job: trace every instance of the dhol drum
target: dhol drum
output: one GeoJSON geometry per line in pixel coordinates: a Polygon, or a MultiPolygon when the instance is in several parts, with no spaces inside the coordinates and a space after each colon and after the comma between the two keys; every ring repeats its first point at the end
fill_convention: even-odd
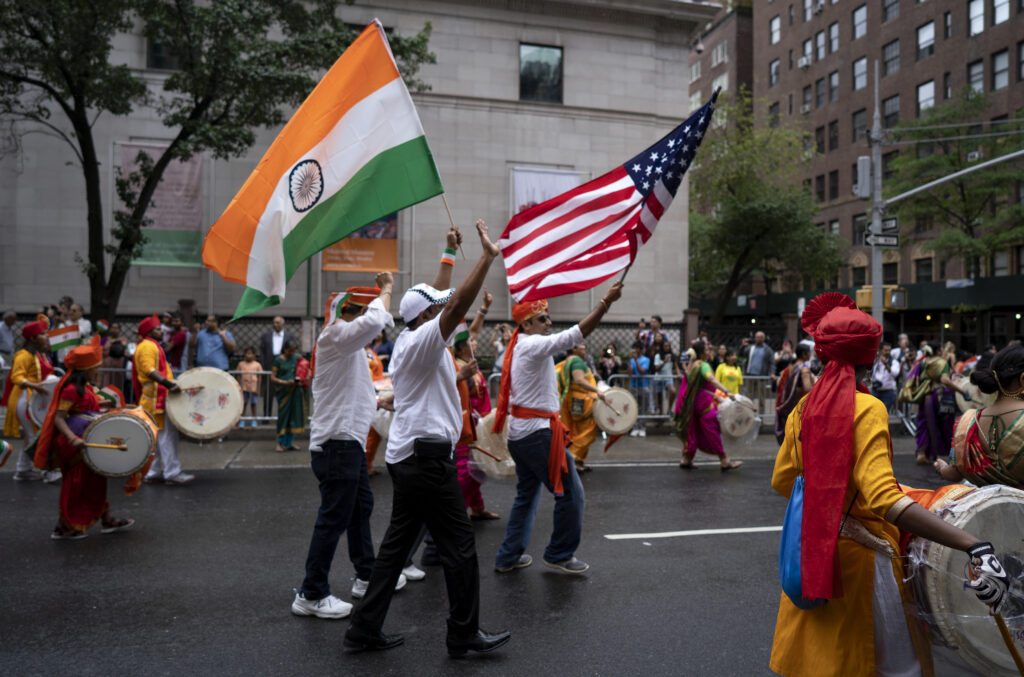
{"type": "Polygon", "coordinates": [[[165,413],[180,432],[197,439],[211,439],[221,437],[235,427],[242,415],[244,407],[242,391],[238,381],[225,371],[207,367],[197,367],[184,372],[175,379],[182,392],[168,393],[165,406],[165,413]]]}
{"type": "MultiPolygon", "coordinates": [[[[375,413],[371,424],[372,428],[377,432],[383,442],[387,440],[391,423],[393,418],[393,412],[382,408],[378,408],[375,413]]],[[[378,400],[393,395],[393,387],[390,378],[386,376],[374,382],[374,386],[378,400]]]]}
{"type": "Polygon", "coordinates": [[[472,459],[477,467],[489,478],[498,479],[510,479],[516,477],[515,464],[508,450],[507,439],[507,422],[504,430],[499,434],[492,433],[492,429],[494,424],[495,412],[492,411],[478,421],[476,430],[477,434],[477,445],[499,459],[497,460],[477,449],[472,450],[472,459]]]}
{"type": "Polygon", "coordinates": [[[609,435],[624,435],[632,429],[638,420],[639,408],[636,400],[632,393],[625,389],[616,387],[611,387],[603,390],[604,397],[608,400],[607,404],[599,399],[594,401],[593,410],[593,418],[598,428],[609,435]]]}
{"type": "Polygon", "coordinates": [[[758,421],[758,415],[753,401],[746,396],[737,394],[734,399],[728,398],[718,405],[718,418],[722,434],[734,440],[741,440],[748,437],[758,421]]]}
{"type": "MultiPolygon", "coordinates": [[[[1013,660],[987,607],[969,590],[964,589],[966,554],[917,537],[910,540],[907,550],[910,563],[910,579],[920,614],[928,623],[933,639],[954,649],[967,664],[985,675],[1018,675],[1013,660]]],[[[1009,575],[1011,581],[1009,595],[1002,612],[1019,651],[1024,651],[1024,546],[1021,536],[1024,532],[1024,491],[1001,485],[992,485],[964,492],[953,490],[929,509],[946,522],[993,543],[997,556],[1009,575]]]]}
{"type": "Polygon", "coordinates": [[[154,453],[158,430],[149,415],[140,407],[113,410],[97,417],[86,427],[82,437],[86,444],[82,457],[87,465],[97,473],[109,477],[126,477],[140,470],[154,453]]]}
{"type": "Polygon", "coordinates": [[[959,377],[954,379],[954,383],[969,394],[971,398],[968,402],[960,392],[955,392],[955,399],[958,407],[961,412],[965,412],[969,409],[974,408],[982,408],[990,406],[995,403],[997,397],[997,393],[988,394],[984,393],[975,385],[971,383],[969,377],[959,377]]]}
{"type": "Polygon", "coordinates": [[[27,407],[27,413],[32,422],[41,427],[43,425],[56,385],[60,379],[58,376],[51,374],[42,381],[42,386],[46,389],[47,393],[45,396],[37,391],[31,391],[27,407]]]}

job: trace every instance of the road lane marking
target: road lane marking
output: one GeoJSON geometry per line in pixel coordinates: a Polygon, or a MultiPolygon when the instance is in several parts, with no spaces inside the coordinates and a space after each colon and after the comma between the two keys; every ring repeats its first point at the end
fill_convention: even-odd
{"type": "Polygon", "coordinates": [[[618,534],[606,534],[605,539],[614,540],[640,539],[716,535],[737,534],[767,532],[781,532],[783,527],[779,526],[710,529],[648,533],[618,534]]]}

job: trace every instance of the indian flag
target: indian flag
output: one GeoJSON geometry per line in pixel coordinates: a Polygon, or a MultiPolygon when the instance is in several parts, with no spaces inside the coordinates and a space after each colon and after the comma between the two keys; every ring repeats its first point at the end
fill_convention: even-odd
{"type": "Polygon", "coordinates": [[[375,19],[344,52],[288,122],[204,240],[203,263],[227,280],[248,285],[235,314],[236,318],[274,304],[285,296],[286,283],[304,260],[373,221],[444,191],[413,102],[401,77],[380,22],[375,19]]]}
{"type": "Polygon", "coordinates": [[[455,330],[455,336],[454,341],[456,342],[470,339],[469,327],[464,319],[462,322],[458,324],[455,330]]]}
{"type": "Polygon", "coordinates": [[[324,326],[328,326],[340,318],[341,314],[341,308],[351,295],[343,292],[332,292],[329,296],[325,303],[325,311],[324,326]]]}
{"type": "Polygon", "coordinates": [[[50,330],[47,332],[51,351],[56,351],[77,346],[81,344],[81,336],[78,324],[74,323],[67,326],[50,330]]]}

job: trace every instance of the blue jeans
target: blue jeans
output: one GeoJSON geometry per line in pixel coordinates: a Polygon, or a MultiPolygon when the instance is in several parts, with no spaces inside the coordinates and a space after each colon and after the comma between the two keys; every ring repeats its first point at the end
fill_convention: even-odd
{"type": "Polygon", "coordinates": [[[891,411],[896,398],[896,390],[884,390],[878,391],[872,389],[871,394],[880,400],[885,404],[887,411],[891,411]]]}
{"type": "Polygon", "coordinates": [[[306,574],[301,590],[306,599],[319,600],[330,594],[328,575],[340,536],[347,532],[349,556],[358,578],[369,581],[374,563],[373,545],[370,528],[370,518],[373,508],[373,495],[369,484],[365,452],[359,443],[349,440],[329,440],[322,445],[324,452],[312,452],[312,468],[319,482],[321,501],[306,561],[306,574]]]}
{"type": "MultiPolygon", "coordinates": [[[[529,543],[541,495],[540,490],[542,486],[552,491],[548,473],[548,459],[552,433],[549,428],[535,432],[520,440],[509,440],[509,451],[516,464],[517,482],[517,493],[508,521],[505,537],[496,555],[495,566],[499,568],[513,565],[524,552],[529,543]]],[[[575,469],[575,463],[566,450],[568,474],[563,480],[564,495],[555,497],[552,537],[542,557],[549,562],[560,562],[572,558],[581,541],[585,499],[583,486],[575,469]]]]}

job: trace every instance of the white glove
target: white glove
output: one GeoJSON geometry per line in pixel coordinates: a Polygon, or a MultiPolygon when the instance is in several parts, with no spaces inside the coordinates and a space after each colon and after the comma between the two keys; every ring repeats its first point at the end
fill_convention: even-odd
{"type": "Polygon", "coordinates": [[[967,553],[970,559],[970,567],[972,578],[966,585],[974,591],[978,599],[990,607],[990,614],[995,615],[999,613],[1006,598],[1009,582],[1008,577],[1004,568],[994,554],[994,549],[991,543],[983,542],[975,545],[967,553]]]}

